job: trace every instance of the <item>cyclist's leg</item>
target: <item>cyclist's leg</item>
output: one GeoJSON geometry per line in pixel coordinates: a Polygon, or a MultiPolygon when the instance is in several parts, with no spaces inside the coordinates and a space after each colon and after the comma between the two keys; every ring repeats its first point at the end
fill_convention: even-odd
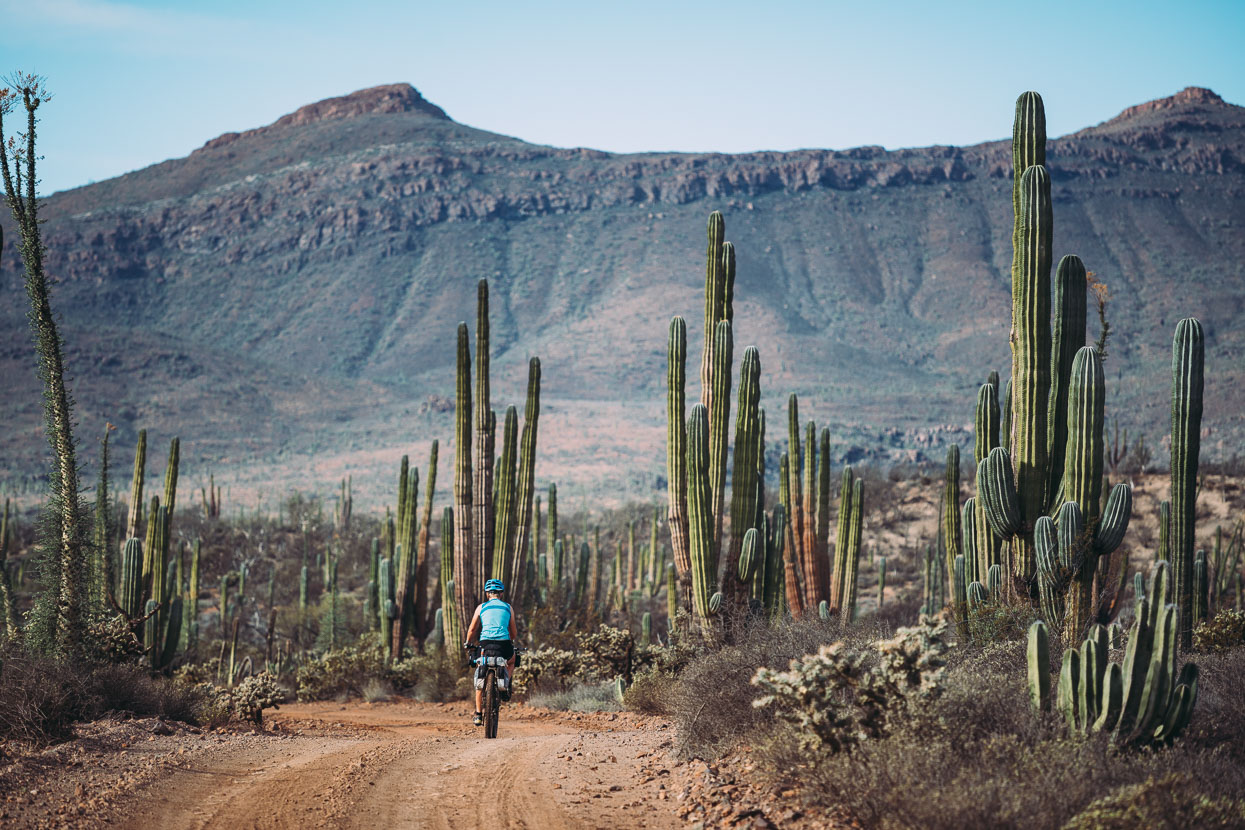
{"type": "Polygon", "coordinates": [[[478,688],[475,692],[475,712],[480,714],[483,710],[483,690],[478,688]]]}

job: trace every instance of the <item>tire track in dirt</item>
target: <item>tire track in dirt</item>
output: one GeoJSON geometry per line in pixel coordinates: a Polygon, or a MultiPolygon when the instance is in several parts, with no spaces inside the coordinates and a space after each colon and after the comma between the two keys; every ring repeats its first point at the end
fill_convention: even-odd
{"type": "Polygon", "coordinates": [[[163,826],[224,830],[321,826],[350,828],[407,827],[435,830],[478,826],[528,828],[672,828],[680,825],[665,791],[665,780],[647,772],[665,758],[671,731],[665,723],[629,715],[572,715],[511,706],[504,709],[498,739],[485,740],[481,729],[469,726],[469,707],[403,702],[388,704],[313,704],[285,707],[273,718],[288,735],[242,748],[214,745],[114,806],[112,826],[143,828],[163,826]]]}

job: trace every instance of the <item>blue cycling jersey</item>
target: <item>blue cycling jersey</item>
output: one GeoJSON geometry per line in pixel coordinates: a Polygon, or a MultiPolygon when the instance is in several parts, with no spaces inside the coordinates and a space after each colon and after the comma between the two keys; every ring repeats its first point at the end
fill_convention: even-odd
{"type": "Polygon", "coordinates": [[[509,604],[499,599],[491,599],[479,606],[479,613],[481,624],[480,640],[510,640],[510,623],[512,610],[509,604]]]}

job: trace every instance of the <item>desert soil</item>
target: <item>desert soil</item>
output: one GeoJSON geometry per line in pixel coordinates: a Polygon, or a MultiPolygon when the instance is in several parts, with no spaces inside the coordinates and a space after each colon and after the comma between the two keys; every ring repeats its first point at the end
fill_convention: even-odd
{"type": "Polygon", "coordinates": [[[665,721],[623,713],[583,714],[544,711],[520,705],[504,707],[498,738],[490,741],[470,725],[468,704],[399,702],[293,704],[271,714],[264,731],[207,733],[153,720],[89,724],[73,741],[21,757],[7,756],[0,768],[0,825],[6,827],[241,828],[374,827],[449,828],[497,827],[564,828],[670,828],[682,825],[675,813],[672,750],[674,728],[665,721]]]}

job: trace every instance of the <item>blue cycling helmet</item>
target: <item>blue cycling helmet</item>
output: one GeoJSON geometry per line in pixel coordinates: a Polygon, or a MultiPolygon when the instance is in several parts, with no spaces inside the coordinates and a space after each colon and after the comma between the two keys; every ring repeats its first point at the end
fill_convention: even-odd
{"type": "Polygon", "coordinates": [[[485,584],[484,588],[485,592],[504,592],[505,588],[504,584],[501,580],[495,579],[490,579],[485,584]]]}

